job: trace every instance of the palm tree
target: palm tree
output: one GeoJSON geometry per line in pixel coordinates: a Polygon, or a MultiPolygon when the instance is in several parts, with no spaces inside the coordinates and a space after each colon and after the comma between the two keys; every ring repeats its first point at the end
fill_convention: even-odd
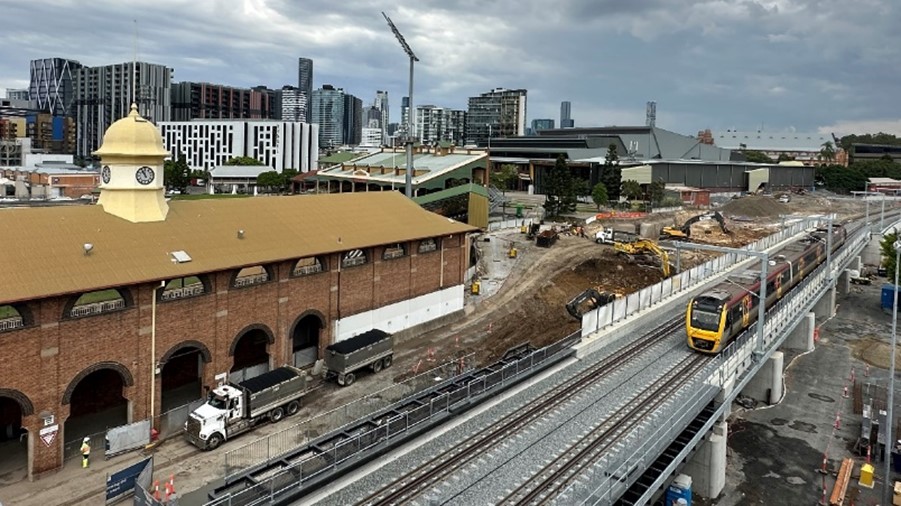
{"type": "Polygon", "coordinates": [[[827,141],[821,145],[821,149],[818,155],[818,159],[831,163],[835,161],[836,155],[835,150],[831,141],[827,141]]]}

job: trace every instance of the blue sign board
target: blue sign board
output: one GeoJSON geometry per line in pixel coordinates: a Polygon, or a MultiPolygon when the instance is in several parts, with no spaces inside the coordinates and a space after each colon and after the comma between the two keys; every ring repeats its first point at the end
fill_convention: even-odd
{"type": "Polygon", "coordinates": [[[153,458],[148,458],[113,474],[108,476],[106,490],[106,503],[109,504],[134,493],[135,481],[138,476],[146,467],[153,458]]]}

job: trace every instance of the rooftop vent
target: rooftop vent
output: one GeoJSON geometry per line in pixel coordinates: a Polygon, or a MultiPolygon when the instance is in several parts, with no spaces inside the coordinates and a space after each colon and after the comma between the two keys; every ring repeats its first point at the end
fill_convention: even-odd
{"type": "Polygon", "coordinates": [[[178,250],[170,253],[171,256],[174,263],[186,263],[191,261],[192,259],[186,252],[182,250],[178,250]]]}

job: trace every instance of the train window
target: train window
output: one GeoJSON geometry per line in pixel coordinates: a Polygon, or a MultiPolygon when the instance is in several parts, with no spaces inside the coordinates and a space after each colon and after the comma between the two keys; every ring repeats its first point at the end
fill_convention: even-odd
{"type": "Polygon", "coordinates": [[[700,306],[695,304],[691,311],[691,325],[702,330],[715,331],[719,329],[720,314],[715,308],[700,306]]]}

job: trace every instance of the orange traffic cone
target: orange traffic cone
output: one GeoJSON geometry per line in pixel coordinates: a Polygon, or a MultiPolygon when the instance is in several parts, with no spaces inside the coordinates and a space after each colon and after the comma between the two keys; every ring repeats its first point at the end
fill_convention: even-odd
{"type": "Polygon", "coordinates": [[[160,481],[156,480],[153,483],[153,497],[156,501],[160,501],[161,500],[161,496],[159,488],[159,482],[160,481]]]}

